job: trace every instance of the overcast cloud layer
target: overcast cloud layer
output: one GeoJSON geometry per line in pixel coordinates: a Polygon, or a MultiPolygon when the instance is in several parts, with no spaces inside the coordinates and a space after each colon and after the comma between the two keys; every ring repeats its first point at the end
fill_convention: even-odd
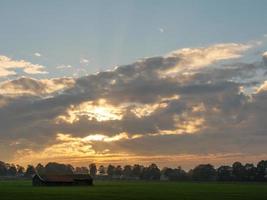
{"type": "MultiPolygon", "coordinates": [[[[257,62],[244,62],[242,56],[253,48],[253,44],[230,44],[219,44],[203,48],[191,48],[174,51],[166,55],[142,59],[132,64],[117,67],[113,70],[76,78],[36,79],[24,77],[0,83],[0,160],[24,163],[52,160],[79,163],[94,161],[98,162],[110,161],[119,162],[127,157],[132,162],[150,162],[152,157],[156,163],[164,158],[172,165],[176,162],[185,162],[196,163],[203,157],[217,159],[223,162],[230,158],[239,159],[247,158],[253,160],[266,155],[267,133],[266,105],[267,99],[267,53],[259,54],[257,62]]],[[[11,69],[19,67],[28,73],[44,73],[44,67],[23,61],[13,61],[3,55],[0,59],[0,76],[6,76],[16,73],[11,69]]]]}

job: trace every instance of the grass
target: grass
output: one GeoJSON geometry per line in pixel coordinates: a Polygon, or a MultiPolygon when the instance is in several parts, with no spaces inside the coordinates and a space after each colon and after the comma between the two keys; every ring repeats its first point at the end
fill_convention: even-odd
{"type": "Polygon", "coordinates": [[[186,200],[252,200],[267,200],[267,184],[253,183],[204,183],[170,182],[155,182],[133,181],[97,181],[93,187],[32,187],[31,182],[29,181],[0,181],[0,199],[7,200],[53,200],[51,199],[60,200],[90,200],[134,200],[138,199],[143,200],[186,200]]]}

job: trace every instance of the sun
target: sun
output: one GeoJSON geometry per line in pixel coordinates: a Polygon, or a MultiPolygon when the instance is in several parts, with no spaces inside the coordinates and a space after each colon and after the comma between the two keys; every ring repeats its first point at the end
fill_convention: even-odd
{"type": "Polygon", "coordinates": [[[88,106],[86,109],[89,115],[93,117],[98,121],[116,120],[117,120],[121,119],[120,110],[119,110],[116,108],[109,106],[103,105],[99,105],[101,106],[88,106]]]}
{"type": "Polygon", "coordinates": [[[101,99],[95,102],[90,101],[84,102],[78,105],[73,105],[68,108],[66,112],[68,114],[58,116],[56,120],[58,122],[62,120],[69,123],[73,123],[77,121],[82,117],[86,117],[90,120],[96,120],[100,122],[102,121],[115,120],[121,120],[123,116],[123,108],[121,107],[116,107],[111,105],[107,103],[105,99],[101,99]]]}

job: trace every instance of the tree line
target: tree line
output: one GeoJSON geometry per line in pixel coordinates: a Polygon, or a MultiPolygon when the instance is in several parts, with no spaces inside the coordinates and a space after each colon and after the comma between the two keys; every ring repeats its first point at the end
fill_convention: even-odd
{"type": "Polygon", "coordinates": [[[93,163],[88,166],[78,167],[74,167],[68,164],[62,164],[51,162],[44,166],[41,163],[34,167],[33,165],[28,165],[26,169],[22,166],[18,165],[10,164],[0,161],[0,176],[23,177],[31,177],[37,173],[41,175],[46,174],[53,174],[58,175],[78,173],[79,174],[88,174],[97,179],[125,179],[148,180],[158,180],[181,181],[258,181],[262,182],[263,181],[267,182],[267,160],[262,160],[256,165],[248,163],[246,165],[239,162],[235,162],[230,166],[224,165],[217,168],[210,164],[201,164],[190,170],[186,171],[180,167],[174,168],[165,167],[161,169],[155,164],[152,164],[148,166],[138,165],[139,164],[122,166],[120,165],[115,166],[111,164],[105,167],[106,166],[101,165],[98,167],[93,163]]]}

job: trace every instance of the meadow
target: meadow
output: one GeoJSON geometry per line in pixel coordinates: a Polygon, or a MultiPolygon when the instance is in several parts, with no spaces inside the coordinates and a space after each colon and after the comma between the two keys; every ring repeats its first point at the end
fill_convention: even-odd
{"type": "Polygon", "coordinates": [[[138,199],[147,200],[165,200],[163,199],[172,200],[233,200],[267,200],[267,184],[253,183],[205,183],[183,182],[156,182],[134,181],[96,181],[93,187],[34,187],[31,185],[31,181],[12,181],[0,181],[0,199],[7,200],[49,200],[53,199],[60,200],[83,200],[87,199],[98,200],[134,200],[138,199]]]}

